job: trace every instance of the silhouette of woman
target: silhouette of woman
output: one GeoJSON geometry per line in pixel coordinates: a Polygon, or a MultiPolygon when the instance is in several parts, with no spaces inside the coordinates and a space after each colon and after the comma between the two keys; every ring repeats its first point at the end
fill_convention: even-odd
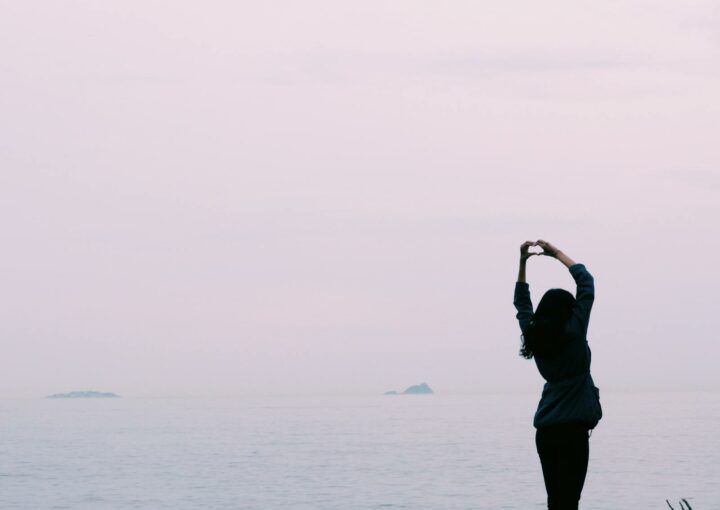
{"type": "Polygon", "coordinates": [[[590,431],[595,427],[602,416],[598,390],[590,374],[591,353],[587,340],[587,332],[590,314],[594,299],[594,279],[583,264],[576,263],[548,241],[524,242],[520,250],[520,267],[514,295],[514,303],[522,335],[521,357],[534,359],[539,372],[546,381],[533,423],[536,429],[536,447],[540,459],[547,496],[548,510],[577,510],[584,483],[588,464],[590,431]],[[534,313],[526,277],[526,262],[532,255],[543,255],[557,259],[568,268],[576,283],[576,296],[563,289],[550,289],[543,296],[534,313]],[[544,250],[540,253],[528,252],[531,246],[538,246],[544,250]]]}

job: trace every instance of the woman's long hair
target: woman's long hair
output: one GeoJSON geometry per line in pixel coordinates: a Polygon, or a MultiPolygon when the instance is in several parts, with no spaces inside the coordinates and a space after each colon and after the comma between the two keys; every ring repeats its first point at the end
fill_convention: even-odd
{"type": "Polygon", "coordinates": [[[556,352],[567,342],[566,323],[571,316],[573,307],[575,303],[575,297],[565,289],[550,289],[544,295],[539,303],[531,321],[522,336],[522,344],[519,355],[530,360],[534,355],[547,356],[556,352]]]}

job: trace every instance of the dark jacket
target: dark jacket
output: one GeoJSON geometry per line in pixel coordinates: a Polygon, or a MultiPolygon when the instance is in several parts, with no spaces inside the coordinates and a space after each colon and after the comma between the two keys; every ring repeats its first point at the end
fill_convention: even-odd
{"type": "MultiPolygon", "coordinates": [[[[576,300],[571,316],[566,327],[566,333],[570,335],[570,339],[558,352],[545,356],[534,356],[538,370],[546,381],[538,407],[534,417],[535,428],[570,422],[584,422],[590,428],[594,428],[603,415],[599,399],[599,389],[595,386],[590,373],[591,353],[587,340],[587,333],[590,314],[594,299],[594,280],[583,264],[574,264],[568,268],[577,285],[576,300]]],[[[521,330],[524,334],[533,316],[533,309],[528,284],[524,282],[517,282],[515,287],[514,304],[521,330]]]]}

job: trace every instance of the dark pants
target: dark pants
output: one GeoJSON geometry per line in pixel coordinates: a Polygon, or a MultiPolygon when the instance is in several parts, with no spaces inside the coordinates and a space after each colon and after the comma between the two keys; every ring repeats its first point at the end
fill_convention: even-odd
{"type": "Polygon", "coordinates": [[[548,510],[577,510],[587,471],[589,452],[589,433],[586,424],[571,423],[548,427],[538,428],[536,432],[536,446],[541,462],[544,480],[548,498],[548,510]]]}

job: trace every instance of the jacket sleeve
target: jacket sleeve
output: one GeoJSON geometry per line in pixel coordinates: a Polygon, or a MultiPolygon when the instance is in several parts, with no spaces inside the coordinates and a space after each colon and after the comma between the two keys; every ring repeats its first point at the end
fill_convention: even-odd
{"type": "Polygon", "coordinates": [[[571,323],[574,329],[579,332],[585,337],[587,333],[590,315],[594,300],[595,293],[594,288],[594,278],[588,271],[583,264],[577,263],[568,268],[576,283],[576,301],[572,312],[571,323]]]}
{"type": "Polygon", "coordinates": [[[517,311],[516,318],[517,318],[522,332],[525,333],[526,328],[533,316],[533,308],[529,290],[529,284],[525,282],[516,282],[514,294],[514,299],[513,303],[517,311]]]}

